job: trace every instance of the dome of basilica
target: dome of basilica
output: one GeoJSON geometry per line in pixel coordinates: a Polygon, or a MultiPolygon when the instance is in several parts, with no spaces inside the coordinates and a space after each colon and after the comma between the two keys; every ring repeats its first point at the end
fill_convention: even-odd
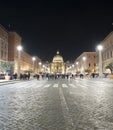
{"type": "Polygon", "coordinates": [[[57,53],[53,58],[53,62],[64,62],[63,59],[63,58],[60,54],[59,56],[59,51],[57,51],[57,53]]]}

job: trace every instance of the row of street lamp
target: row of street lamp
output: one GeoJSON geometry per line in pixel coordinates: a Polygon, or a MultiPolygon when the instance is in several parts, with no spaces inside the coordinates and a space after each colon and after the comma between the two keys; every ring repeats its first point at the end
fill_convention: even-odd
{"type": "MultiPolygon", "coordinates": [[[[23,49],[24,48],[20,45],[17,46],[18,54],[18,67],[17,71],[18,77],[20,77],[21,65],[21,52],[23,49]]],[[[34,65],[36,58],[34,57],[32,57],[33,65],[33,72],[35,72],[35,63],[34,65]]],[[[43,65],[41,64],[43,63],[39,62],[39,66],[43,65]]]]}
{"type": "MultiPolygon", "coordinates": [[[[98,45],[97,48],[97,49],[99,52],[99,67],[98,65],[99,69],[99,77],[102,77],[102,53],[101,55],[103,48],[103,46],[102,45],[98,45]]],[[[73,65],[67,68],[67,70],[72,69],[70,68],[74,68],[74,63],[73,65]]],[[[84,62],[86,59],[85,55],[82,59],[83,59],[84,62]]],[[[80,63],[77,61],[76,64],[77,65],[80,63]]]]}
{"type": "Polygon", "coordinates": [[[23,48],[21,45],[19,45],[17,46],[18,54],[18,67],[17,71],[18,77],[20,77],[20,73],[21,65],[21,52],[23,48]]]}
{"type": "MultiPolygon", "coordinates": [[[[101,52],[103,48],[103,46],[102,45],[98,45],[97,48],[99,52],[99,75],[101,78],[102,74],[102,56],[101,52]]],[[[17,72],[19,77],[20,75],[20,71],[21,67],[20,69],[21,65],[21,62],[20,64],[21,60],[21,52],[23,48],[20,44],[18,47],[17,45],[18,55],[18,69],[17,72]]],[[[34,63],[36,59],[35,57],[32,57],[33,65],[33,73],[35,71],[34,64],[34,63]]],[[[83,57],[84,62],[86,59],[86,57],[83,57]]],[[[40,61],[39,63],[40,67],[42,64],[40,61]]],[[[78,65],[78,62],[76,62],[76,65],[78,65]]],[[[74,67],[74,65],[71,66],[74,67]]]]}
{"type": "Polygon", "coordinates": [[[102,45],[98,45],[97,48],[99,52],[99,77],[102,77],[102,53],[101,55],[103,47],[102,45]]]}

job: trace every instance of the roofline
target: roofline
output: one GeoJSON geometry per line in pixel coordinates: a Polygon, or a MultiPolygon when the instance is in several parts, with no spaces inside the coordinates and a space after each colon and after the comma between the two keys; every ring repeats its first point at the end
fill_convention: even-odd
{"type": "Polygon", "coordinates": [[[113,33],[113,31],[112,31],[100,42],[102,43],[108,39],[113,33]]]}
{"type": "Polygon", "coordinates": [[[77,60],[84,55],[90,53],[95,53],[96,55],[96,51],[94,52],[95,51],[91,52],[84,52],[75,59],[75,62],[77,60]]]}
{"type": "Polygon", "coordinates": [[[1,28],[6,32],[8,33],[8,31],[4,26],[0,24],[0,28],[1,28]]]}
{"type": "Polygon", "coordinates": [[[9,35],[10,33],[14,33],[21,39],[23,38],[19,35],[21,34],[19,34],[15,31],[9,31],[9,35]]]}

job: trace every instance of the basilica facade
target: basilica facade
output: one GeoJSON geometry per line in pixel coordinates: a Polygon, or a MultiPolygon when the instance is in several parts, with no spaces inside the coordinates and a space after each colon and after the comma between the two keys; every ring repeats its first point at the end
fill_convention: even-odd
{"type": "Polygon", "coordinates": [[[54,73],[55,75],[55,73],[60,74],[65,74],[66,72],[66,66],[64,62],[63,58],[59,53],[59,52],[58,50],[55,56],[54,56],[52,61],[50,65],[50,73],[54,73]]]}

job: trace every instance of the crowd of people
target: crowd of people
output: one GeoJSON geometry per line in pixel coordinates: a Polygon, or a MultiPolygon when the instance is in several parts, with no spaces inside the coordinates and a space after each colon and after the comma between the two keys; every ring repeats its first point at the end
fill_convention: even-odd
{"type": "Polygon", "coordinates": [[[80,79],[87,78],[96,78],[100,75],[94,73],[88,74],[81,74],[83,73],[77,74],[60,74],[54,73],[56,74],[45,73],[47,74],[36,74],[32,77],[37,78],[37,80],[42,79],[52,80],[61,79],[71,79],[82,78],[80,79]]]}
{"type": "Polygon", "coordinates": [[[30,78],[30,73],[26,73],[22,74],[21,72],[20,76],[20,80],[23,80],[21,79],[25,80],[29,80],[30,78]]]}
{"type": "Polygon", "coordinates": [[[54,73],[56,74],[51,73],[50,75],[50,73],[42,74],[38,74],[38,73],[33,75],[33,76],[29,73],[20,73],[20,76],[18,77],[17,73],[13,73],[15,74],[11,75],[11,79],[17,80],[15,79],[19,78],[21,80],[29,80],[31,78],[38,79],[36,80],[45,79],[49,80],[64,79],[71,79],[82,78],[80,79],[87,78],[96,78],[100,75],[94,73],[88,74],[82,74],[84,73],[76,74],[62,74],[54,73]]]}
{"type": "MultiPolygon", "coordinates": [[[[49,80],[64,79],[71,79],[82,78],[80,79],[87,78],[96,78],[100,75],[94,73],[88,74],[81,74],[83,73],[77,74],[56,74],[58,73],[52,74],[48,73],[44,74],[37,74],[39,73],[35,74],[34,73],[33,78],[38,80],[42,79],[42,80],[46,79],[49,80]]],[[[30,77],[30,73],[26,74],[20,74],[20,79],[27,80],[25,79],[29,80],[31,76],[30,77]]]]}

